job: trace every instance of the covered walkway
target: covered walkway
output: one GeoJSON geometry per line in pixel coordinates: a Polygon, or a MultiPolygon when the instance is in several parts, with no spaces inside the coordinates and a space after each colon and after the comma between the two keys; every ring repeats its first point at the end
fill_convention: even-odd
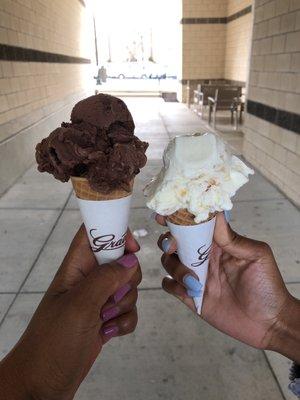
{"type": "MultiPolygon", "coordinates": [[[[156,246],[157,239],[162,229],[150,218],[151,213],[145,206],[142,189],[151,176],[159,169],[163,150],[169,139],[175,135],[207,130],[206,126],[195,114],[180,103],[166,103],[160,98],[132,98],[125,98],[136,122],[136,134],[141,138],[150,142],[149,162],[137,179],[132,206],[130,227],[133,231],[142,228],[147,229],[148,235],[139,239],[141,246],[139,256],[144,276],[139,297],[139,324],[135,333],[127,337],[112,340],[92,369],[76,396],[78,400],[102,399],[113,400],[121,397],[125,400],[184,400],[214,399],[273,400],[292,399],[286,388],[288,380],[288,361],[281,356],[252,349],[218,332],[189,312],[182,304],[165,294],[161,288],[162,270],[160,264],[160,252],[156,246]]],[[[81,223],[81,218],[70,185],[57,182],[49,175],[38,173],[33,165],[0,199],[0,248],[1,260],[0,299],[0,359],[4,356],[17,341],[61,262],[72,238],[81,223]]],[[[300,255],[297,232],[300,223],[298,211],[286,197],[257,172],[251,179],[250,183],[241,189],[236,198],[232,215],[232,226],[239,232],[250,237],[266,241],[272,246],[288,289],[300,298],[299,264],[300,255]]],[[[223,134],[227,141],[240,153],[241,139],[238,134],[223,134]]]]}

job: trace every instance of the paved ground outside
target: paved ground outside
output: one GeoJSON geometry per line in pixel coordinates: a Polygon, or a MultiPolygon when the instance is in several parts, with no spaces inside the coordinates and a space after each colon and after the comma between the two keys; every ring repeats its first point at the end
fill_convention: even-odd
{"type": "MultiPolygon", "coordinates": [[[[170,138],[180,134],[208,130],[204,122],[181,103],[165,103],[159,98],[127,98],[126,101],[136,121],[136,135],[150,142],[148,165],[136,179],[130,225],[133,230],[145,228],[149,234],[140,240],[141,250],[139,255],[144,275],[139,297],[139,324],[135,333],[130,336],[113,340],[105,348],[76,396],[76,400],[92,400],[99,399],[114,400],[121,397],[125,400],[201,400],[230,400],[234,399],[253,400],[267,400],[294,399],[287,391],[289,361],[280,356],[256,350],[227,337],[209,326],[187,310],[183,305],[163,292],[161,288],[162,271],[159,260],[160,252],[156,246],[157,239],[162,230],[150,217],[151,213],[145,206],[142,189],[150,177],[159,170],[163,150],[170,138]]],[[[81,222],[75,199],[70,185],[57,182],[49,175],[39,173],[32,166],[0,200],[0,255],[1,259],[0,300],[0,356],[4,356],[17,341],[61,262],[71,240],[81,222]]],[[[236,197],[232,217],[232,226],[242,234],[269,242],[273,249],[285,281],[293,294],[300,298],[300,252],[298,240],[300,221],[298,210],[272,185],[257,172],[248,185],[241,189],[236,197]]],[[[241,136],[229,131],[223,135],[233,147],[240,147],[241,136]]]]}
{"type": "Polygon", "coordinates": [[[123,93],[121,92],[134,93],[146,93],[151,94],[162,92],[177,92],[177,80],[172,78],[164,79],[120,79],[108,78],[106,82],[100,85],[96,85],[96,89],[100,92],[107,92],[112,94],[115,92],[123,93]]]}

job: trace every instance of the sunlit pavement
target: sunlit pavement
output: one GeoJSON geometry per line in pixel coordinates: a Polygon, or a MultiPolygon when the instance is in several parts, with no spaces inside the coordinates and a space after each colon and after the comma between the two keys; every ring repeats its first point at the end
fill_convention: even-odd
{"type": "MultiPolygon", "coordinates": [[[[104,399],[169,400],[224,400],[241,399],[246,400],[293,399],[286,389],[288,381],[288,361],[282,357],[256,350],[227,337],[212,328],[192,314],[180,303],[163,292],[160,285],[163,274],[160,264],[160,252],[155,243],[162,230],[150,217],[151,213],[145,206],[142,189],[151,176],[158,171],[163,150],[169,139],[175,135],[207,130],[206,126],[195,114],[179,103],[165,103],[159,98],[125,98],[136,122],[136,134],[141,138],[150,142],[148,164],[136,179],[130,224],[133,231],[143,227],[149,234],[139,240],[142,248],[139,254],[144,276],[139,297],[139,324],[135,333],[130,336],[113,340],[106,347],[77,394],[76,399],[85,400],[104,399]]],[[[81,222],[75,199],[71,192],[71,185],[57,182],[49,175],[38,173],[32,166],[0,200],[0,244],[1,264],[0,297],[0,351],[2,357],[10,350],[23,331],[61,261],[73,236],[81,222]]],[[[300,256],[297,231],[300,225],[299,212],[277,189],[257,172],[248,185],[241,189],[235,200],[232,216],[232,226],[242,234],[269,242],[273,249],[282,273],[290,291],[300,298],[299,265],[300,256]]],[[[240,134],[227,133],[232,146],[240,146],[240,134]]]]}
{"type": "Polygon", "coordinates": [[[128,92],[126,93],[139,92],[148,93],[171,92],[176,92],[178,84],[177,79],[137,79],[131,78],[133,79],[109,79],[104,83],[100,85],[96,85],[96,89],[98,92],[111,93],[111,94],[116,93],[128,92]]]}

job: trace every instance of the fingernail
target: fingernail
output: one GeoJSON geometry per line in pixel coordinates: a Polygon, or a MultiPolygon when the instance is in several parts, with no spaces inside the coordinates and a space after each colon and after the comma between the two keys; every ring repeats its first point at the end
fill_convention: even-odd
{"type": "Polygon", "coordinates": [[[163,239],[162,244],[162,248],[165,253],[168,253],[169,249],[170,251],[171,244],[171,240],[167,237],[163,239]]]}
{"type": "Polygon", "coordinates": [[[126,268],[130,268],[135,267],[138,261],[136,256],[132,253],[131,253],[123,256],[119,259],[117,261],[119,264],[126,268]]]}
{"type": "Polygon", "coordinates": [[[197,291],[187,290],[187,292],[188,296],[193,298],[196,297],[200,297],[201,295],[201,291],[197,291]]]}
{"type": "Polygon", "coordinates": [[[188,274],[183,278],[183,282],[189,290],[191,290],[197,292],[201,291],[202,287],[202,284],[193,276],[189,274],[188,274]]]}
{"type": "Polygon", "coordinates": [[[227,222],[230,222],[231,218],[231,212],[229,210],[225,210],[224,213],[225,218],[227,222]]]}
{"type": "Polygon", "coordinates": [[[156,212],[152,212],[150,216],[150,219],[155,220],[157,215],[157,213],[156,212]]]}
{"type": "Polygon", "coordinates": [[[118,334],[118,330],[119,330],[117,326],[115,325],[111,326],[109,326],[102,329],[103,334],[107,337],[113,337],[117,335],[118,334]]]}
{"type": "Polygon", "coordinates": [[[119,315],[119,308],[117,307],[112,307],[108,309],[107,309],[102,312],[102,316],[101,316],[103,321],[107,321],[112,319],[119,315]]]}
{"type": "Polygon", "coordinates": [[[131,289],[131,286],[128,284],[125,285],[119,289],[117,291],[114,295],[113,298],[115,303],[119,302],[131,289]]]}

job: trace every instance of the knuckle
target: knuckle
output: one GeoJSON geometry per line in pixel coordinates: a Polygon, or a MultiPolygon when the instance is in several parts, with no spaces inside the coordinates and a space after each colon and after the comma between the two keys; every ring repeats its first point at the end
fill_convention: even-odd
{"type": "Polygon", "coordinates": [[[162,287],[165,291],[168,285],[168,278],[164,277],[166,278],[163,278],[162,283],[162,287]]]}
{"type": "Polygon", "coordinates": [[[137,325],[138,319],[138,317],[136,307],[135,307],[133,311],[128,314],[128,317],[124,319],[123,324],[123,328],[124,332],[128,333],[132,333],[135,329],[137,325]]]}
{"type": "Polygon", "coordinates": [[[166,265],[167,260],[168,256],[166,253],[163,253],[161,257],[161,263],[164,265],[166,265]]]}
{"type": "Polygon", "coordinates": [[[132,304],[133,304],[135,305],[138,299],[138,290],[136,289],[131,292],[133,292],[132,295],[132,304]]]}
{"type": "Polygon", "coordinates": [[[261,245],[261,249],[267,252],[270,252],[271,250],[271,249],[268,243],[264,242],[261,242],[260,245],[261,245]]]}
{"type": "Polygon", "coordinates": [[[239,245],[241,238],[239,234],[232,230],[231,235],[232,235],[229,244],[239,245]]]}
{"type": "Polygon", "coordinates": [[[138,286],[141,282],[142,280],[142,272],[140,266],[138,270],[136,285],[138,286]]]}
{"type": "Polygon", "coordinates": [[[161,248],[161,244],[165,236],[165,234],[161,234],[157,242],[158,247],[161,248]]]}
{"type": "Polygon", "coordinates": [[[135,307],[138,297],[138,290],[136,289],[132,289],[128,295],[126,296],[122,305],[123,312],[131,312],[135,307]]]}
{"type": "Polygon", "coordinates": [[[272,255],[272,251],[271,248],[268,243],[264,242],[258,242],[257,250],[257,254],[259,258],[266,256],[268,256],[272,255]]]}

